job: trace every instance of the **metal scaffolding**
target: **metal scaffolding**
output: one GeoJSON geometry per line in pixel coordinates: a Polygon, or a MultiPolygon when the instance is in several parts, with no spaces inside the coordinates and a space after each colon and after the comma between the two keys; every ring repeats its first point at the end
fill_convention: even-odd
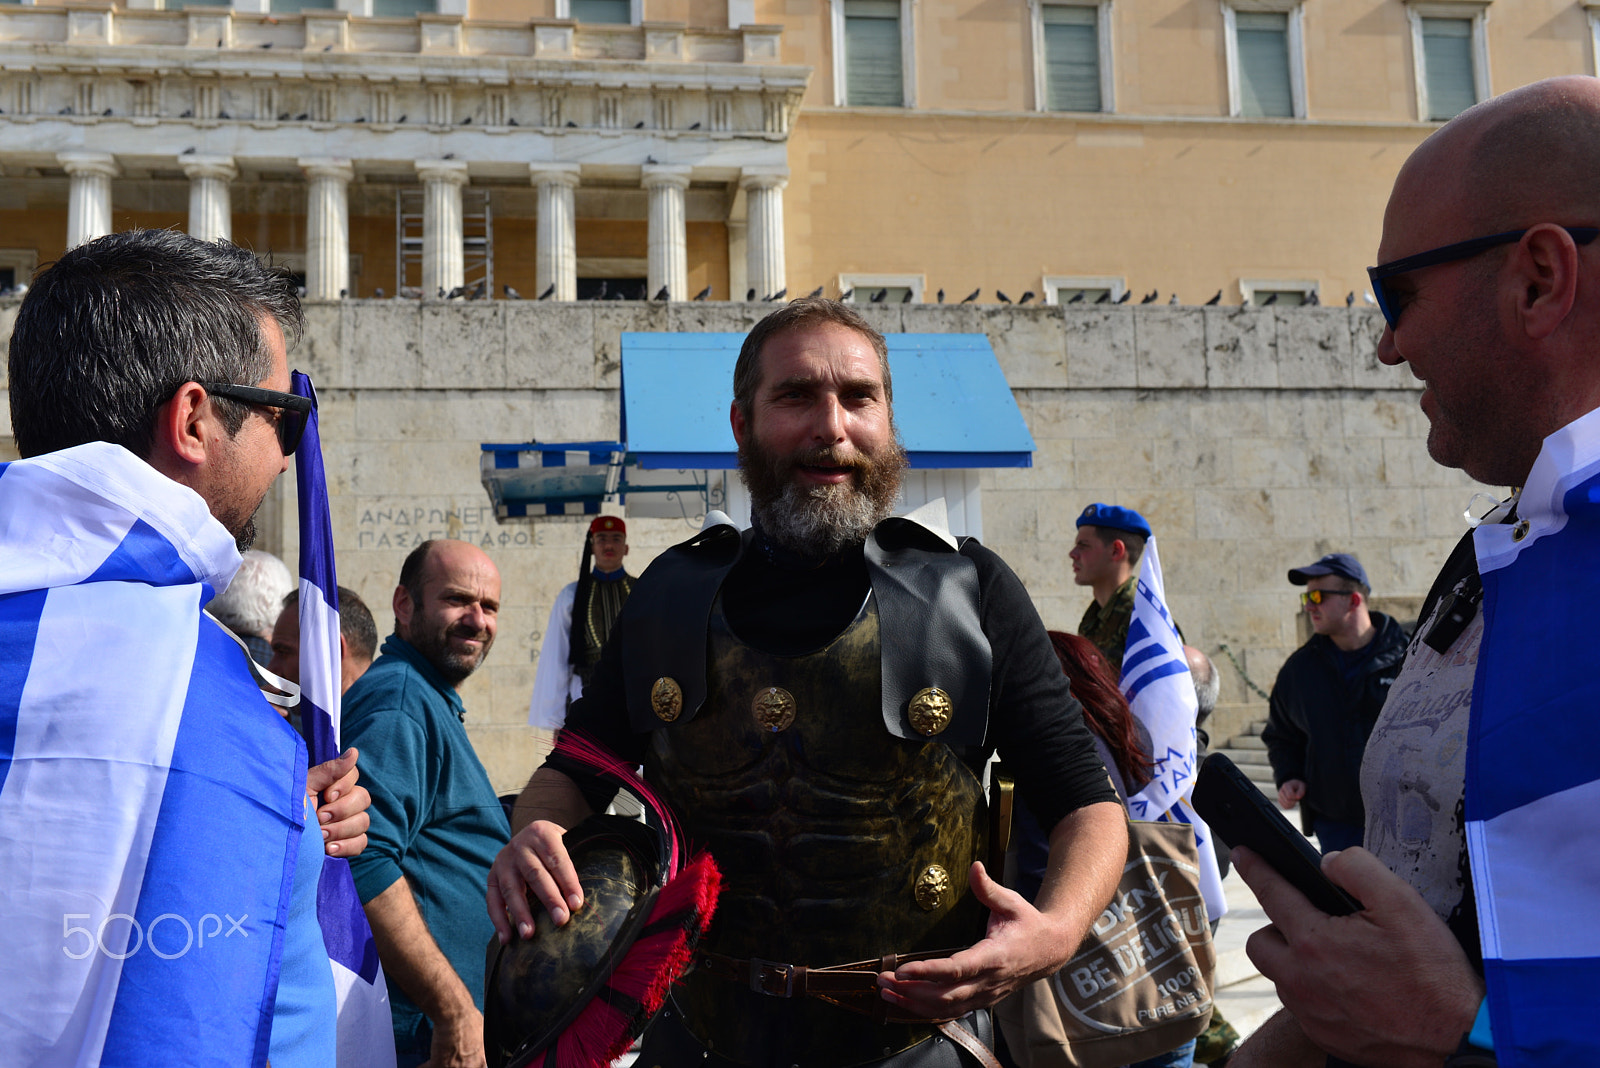
{"type": "MultiPolygon", "coordinates": [[[[470,295],[482,284],[485,297],[491,299],[496,296],[493,278],[494,245],[492,212],[488,190],[468,187],[462,190],[463,206],[463,290],[470,295]]],[[[409,292],[420,294],[423,255],[424,197],[421,186],[398,188],[396,200],[396,270],[395,291],[397,295],[409,292]]]]}

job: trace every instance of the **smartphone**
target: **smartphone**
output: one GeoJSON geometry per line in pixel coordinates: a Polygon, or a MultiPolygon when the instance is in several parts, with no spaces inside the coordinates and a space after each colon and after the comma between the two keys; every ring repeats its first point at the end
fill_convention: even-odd
{"type": "Polygon", "coordinates": [[[1213,752],[1202,762],[1192,794],[1192,804],[1213,831],[1229,848],[1242,845],[1257,853],[1318,908],[1331,915],[1346,915],[1359,911],[1362,906],[1322,874],[1320,854],[1289,822],[1276,806],[1226,755],[1213,752]]]}

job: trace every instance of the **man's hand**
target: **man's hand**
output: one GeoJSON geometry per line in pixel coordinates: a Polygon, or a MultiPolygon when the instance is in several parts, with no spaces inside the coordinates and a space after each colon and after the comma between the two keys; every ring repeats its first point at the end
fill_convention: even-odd
{"type": "Polygon", "coordinates": [[[419,1068],[486,1068],[486,1055],[483,1040],[483,1015],[472,1009],[461,1017],[434,1022],[429,1059],[419,1068]]]}
{"type": "Polygon", "coordinates": [[[317,813],[327,855],[347,858],[360,854],[367,844],[366,832],[370,822],[367,812],[372,799],[366,788],[358,785],[357,750],[352,747],[338,758],[313,767],[307,772],[307,792],[320,797],[317,813]]]}
{"type": "Polygon", "coordinates": [[[992,911],[985,939],[947,958],[908,962],[894,972],[880,973],[878,982],[883,998],[890,1003],[931,1019],[951,1019],[992,1005],[1022,985],[1055,972],[1077,946],[1065,944],[1070,934],[1061,921],[1037,910],[1024,897],[992,880],[980,862],[973,862],[969,877],[974,896],[992,911]]]}
{"type": "Polygon", "coordinates": [[[1291,779],[1285,781],[1278,789],[1278,802],[1281,808],[1286,810],[1291,809],[1305,797],[1306,791],[1306,785],[1303,780],[1291,779]]]}
{"type": "Polygon", "coordinates": [[[577,909],[583,905],[582,887],[563,843],[564,827],[551,821],[539,820],[526,826],[500,851],[490,870],[487,886],[487,909],[502,945],[508,942],[513,926],[524,939],[532,936],[535,930],[534,919],[526,897],[529,890],[549,912],[557,927],[568,921],[569,909],[577,909]]]}
{"type": "Polygon", "coordinates": [[[1259,1027],[1227,1059],[1228,1068],[1326,1068],[1327,1054],[1309,1041],[1299,1027],[1294,1017],[1288,1011],[1280,1010],[1259,1027]]]}
{"type": "Polygon", "coordinates": [[[1471,1026],[1485,989],[1453,935],[1418,893],[1364,849],[1356,847],[1324,857],[1322,868],[1327,877],[1364,904],[1362,912],[1338,918],[1322,913],[1257,855],[1245,848],[1234,849],[1233,862],[1273,923],[1253,934],[1246,945],[1249,957],[1276,986],[1279,997],[1310,1041],[1326,1051],[1354,1063],[1399,1068],[1437,1068],[1471,1026]]]}
{"type": "Polygon", "coordinates": [[[483,1021],[470,991],[440,949],[419,910],[407,879],[403,876],[364,905],[385,974],[422,1010],[434,1027],[428,1065],[481,1068],[487,1063],[482,1039],[483,1021]]]}

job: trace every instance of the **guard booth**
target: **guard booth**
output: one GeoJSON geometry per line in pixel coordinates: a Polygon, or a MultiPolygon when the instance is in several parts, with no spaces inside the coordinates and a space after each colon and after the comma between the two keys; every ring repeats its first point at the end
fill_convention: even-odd
{"type": "MultiPolygon", "coordinates": [[[[737,472],[737,452],[729,421],[734,367],[744,333],[626,333],[622,334],[621,422],[617,441],[482,444],[481,479],[501,521],[599,513],[602,502],[621,503],[628,518],[681,518],[695,523],[711,508],[725,512],[741,527],[749,526],[749,499],[737,472]]],[[[895,418],[909,462],[896,512],[907,512],[939,496],[945,498],[952,534],[983,537],[979,469],[1032,466],[1034,443],[985,334],[887,334],[895,418]]]]}

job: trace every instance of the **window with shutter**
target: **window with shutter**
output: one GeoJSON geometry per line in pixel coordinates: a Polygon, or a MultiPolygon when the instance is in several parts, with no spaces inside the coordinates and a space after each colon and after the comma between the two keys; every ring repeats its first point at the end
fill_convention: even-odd
{"type": "Polygon", "coordinates": [[[1235,14],[1236,40],[1241,115],[1257,117],[1294,117],[1288,41],[1288,14],[1283,12],[1241,12],[1235,14]]]}
{"type": "Polygon", "coordinates": [[[630,24],[632,17],[630,0],[570,0],[570,17],[581,23],[630,24]]]}
{"type": "Polygon", "coordinates": [[[1098,11],[1096,7],[1050,4],[1042,7],[1043,36],[1047,109],[1054,111],[1098,112],[1102,110],[1098,11]]]}
{"type": "Polygon", "coordinates": [[[900,0],[845,0],[844,21],[846,80],[846,105],[851,106],[877,106],[900,107],[905,104],[902,75],[900,0]]]}
{"type": "Polygon", "coordinates": [[[1427,90],[1428,113],[1425,117],[1430,120],[1449,120],[1477,102],[1474,68],[1472,20],[1463,18],[1425,18],[1420,19],[1425,82],[1427,90]]]}

